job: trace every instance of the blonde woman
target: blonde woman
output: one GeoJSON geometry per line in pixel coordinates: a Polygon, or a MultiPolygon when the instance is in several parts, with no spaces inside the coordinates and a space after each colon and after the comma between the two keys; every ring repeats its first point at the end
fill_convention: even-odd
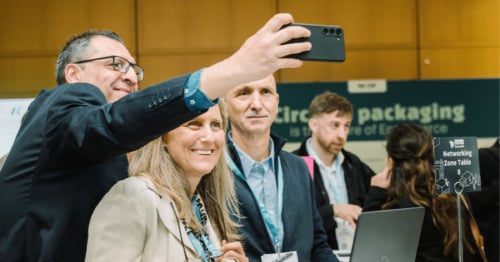
{"type": "Polygon", "coordinates": [[[207,112],[169,132],[140,149],[132,156],[129,167],[130,177],[116,184],[104,197],[95,210],[90,222],[86,261],[243,261],[248,261],[245,255],[237,233],[236,226],[229,217],[230,213],[237,214],[235,195],[232,176],[228,171],[222,152],[225,144],[225,133],[226,121],[222,114],[223,110],[220,105],[210,108],[207,112]]]}

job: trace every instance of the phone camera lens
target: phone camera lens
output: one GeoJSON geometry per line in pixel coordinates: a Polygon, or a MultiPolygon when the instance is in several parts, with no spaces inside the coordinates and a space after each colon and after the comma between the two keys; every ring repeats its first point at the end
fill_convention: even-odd
{"type": "Polygon", "coordinates": [[[323,34],[328,35],[328,28],[323,28],[323,34]]]}
{"type": "Polygon", "coordinates": [[[335,35],[335,29],[334,28],[330,28],[329,30],[329,34],[331,35],[335,35]]]}
{"type": "Polygon", "coordinates": [[[337,28],[336,31],[336,35],[341,36],[342,34],[342,30],[339,28],[337,28]]]}

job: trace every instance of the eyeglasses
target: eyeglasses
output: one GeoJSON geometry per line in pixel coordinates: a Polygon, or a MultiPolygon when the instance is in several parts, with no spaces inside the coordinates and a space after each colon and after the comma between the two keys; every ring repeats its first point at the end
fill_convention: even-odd
{"type": "Polygon", "coordinates": [[[109,56],[94,58],[92,59],[82,60],[74,62],[76,64],[80,64],[100,60],[113,58],[112,62],[111,67],[112,65],[113,70],[124,73],[127,73],[130,68],[133,68],[138,78],[139,82],[143,80],[144,74],[144,69],[140,66],[136,64],[132,63],[126,59],[120,56],[118,56],[112,55],[114,56],[109,56]]]}

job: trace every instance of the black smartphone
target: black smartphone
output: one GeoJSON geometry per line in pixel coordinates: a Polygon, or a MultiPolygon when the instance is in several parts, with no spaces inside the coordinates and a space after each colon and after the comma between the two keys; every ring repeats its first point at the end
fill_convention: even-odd
{"type": "Polygon", "coordinates": [[[291,43],[309,41],[312,45],[311,50],[304,52],[287,56],[288,57],[297,58],[302,60],[315,61],[322,61],[341,62],[345,61],[344,31],[342,27],[335,25],[304,24],[299,23],[294,23],[283,26],[283,27],[292,26],[303,26],[310,30],[311,34],[310,38],[295,38],[283,44],[291,43]]]}

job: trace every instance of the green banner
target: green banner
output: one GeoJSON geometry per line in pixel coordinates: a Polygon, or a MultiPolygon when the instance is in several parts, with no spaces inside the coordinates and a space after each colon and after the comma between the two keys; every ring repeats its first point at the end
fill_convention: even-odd
{"type": "MultiPolygon", "coordinates": [[[[348,92],[348,82],[312,83],[290,83],[278,84],[278,91],[280,95],[280,103],[278,115],[273,125],[272,131],[286,138],[291,142],[300,142],[311,133],[307,125],[309,104],[315,95],[328,90],[344,96],[353,104],[354,114],[349,136],[350,141],[384,140],[390,129],[399,123],[413,123],[418,124],[429,130],[435,136],[449,136],[499,137],[500,133],[499,115],[500,87],[500,79],[470,79],[466,80],[384,81],[384,88],[375,92],[348,92]]],[[[367,88],[371,87],[368,80],[367,88]]]]}

